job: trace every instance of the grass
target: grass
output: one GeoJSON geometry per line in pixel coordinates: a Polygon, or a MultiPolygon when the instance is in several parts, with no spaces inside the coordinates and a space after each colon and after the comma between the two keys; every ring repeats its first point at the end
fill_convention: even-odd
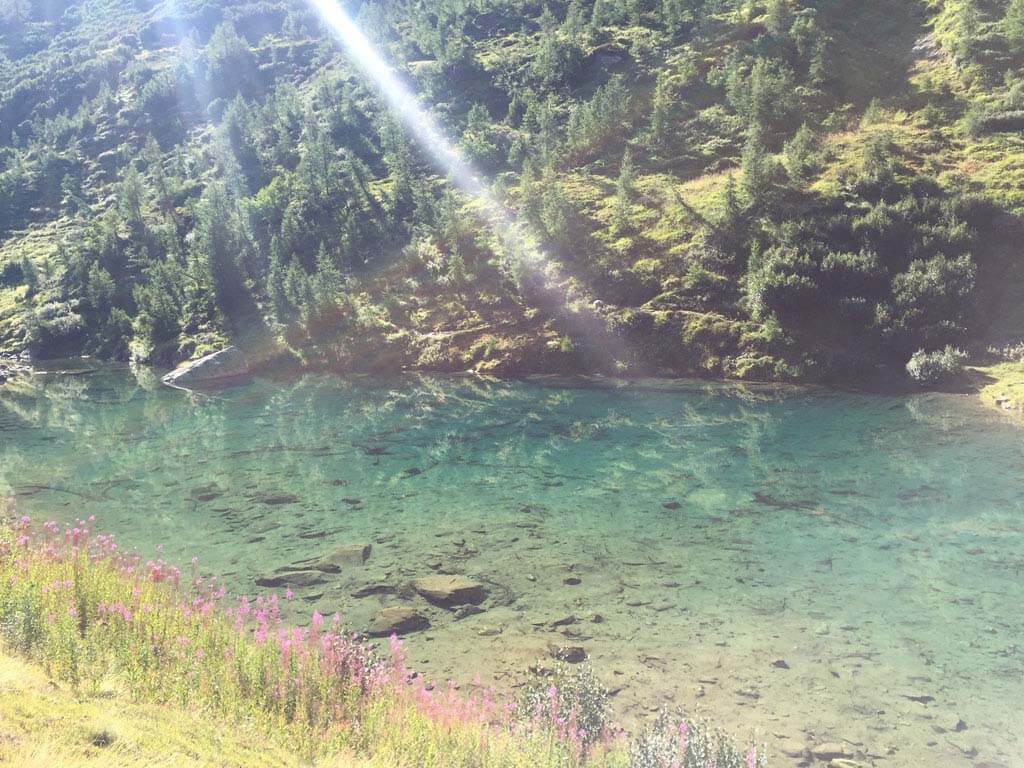
{"type": "Polygon", "coordinates": [[[1020,420],[1024,421],[1024,362],[1005,362],[988,366],[971,368],[970,371],[981,376],[984,382],[979,391],[982,402],[989,406],[1012,414],[1020,420]]]}
{"type": "Polygon", "coordinates": [[[91,519],[63,529],[51,521],[40,527],[24,516],[0,528],[0,762],[23,766],[282,765],[447,768],[673,768],[764,768],[766,758],[755,749],[741,751],[732,741],[703,724],[674,716],[631,742],[608,721],[607,692],[589,670],[563,668],[526,686],[522,700],[499,702],[480,685],[467,693],[433,686],[406,667],[401,642],[392,637],[389,656],[316,613],[307,629],[285,626],[279,618],[279,595],[229,600],[215,579],[185,574],[163,561],[122,555],[111,537],[90,533],[91,519]],[[634,761],[638,743],[658,742],[658,760],[634,761]]]}
{"type": "MultiPolygon", "coordinates": [[[[227,729],[222,722],[203,719],[183,708],[137,702],[125,689],[106,684],[93,694],[76,693],[71,687],[54,682],[38,665],[4,654],[0,656],[0,764],[14,768],[159,768],[186,765],[198,768],[286,768],[312,765],[298,757],[283,741],[256,727],[235,724],[227,729]]],[[[368,764],[342,754],[319,759],[314,765],[324,768],[357,768],[368,764]]]]}

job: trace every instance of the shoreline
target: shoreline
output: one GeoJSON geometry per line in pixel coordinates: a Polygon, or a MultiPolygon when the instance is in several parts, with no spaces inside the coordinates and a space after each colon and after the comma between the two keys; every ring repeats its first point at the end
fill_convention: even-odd
{"type": "MultiPolygon", "coordinates": [[[[550,382],[555,387],[609,389],[625,388],[635,391],[667,391],[696,384],[760,391],[817,391],[885,397],[904,397],[932,393],[940,393],[970,396],[989,410],[999,413],[1016,425],[1024,426],[1024,363],[1008,362],[967,366],[964,374],[945,384],[922,387],[885,372],[857,381],[814,381],[728,378],[719,376],[702,376],[697,373],[613,374],[595,370],[576,370],[528,368],[517,371],[493,372],[473,370],[442,370],[426,367],[381,368],[370,366],[343,371],[334,366],[301,364],[286,356],[277,356],[252,366],[251,374],[275,381],[293,381],[307,374],[324,374],[341,378],[359,378],[368,379],[410,376],[466,377],[480,380],[550,382]]],[[[0,386],[26,375],[87,375],[98,368],[110,366],[132,368],[134,364],[123,361],[106,360],[87,356],[26,361],[20,356],[0,358],[0,386]]],[[[159,378],[174,368],[143,363],[142,367],[159,378]]],[[[185,392],[205,390],[162,384],[185,392]]],[[[211,391],[219,390],[222,386],[212,386],[211,391]]]]}

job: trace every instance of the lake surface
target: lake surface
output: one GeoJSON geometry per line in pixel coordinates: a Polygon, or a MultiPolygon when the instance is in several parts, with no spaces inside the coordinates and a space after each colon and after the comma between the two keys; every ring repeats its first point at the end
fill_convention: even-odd
{"type": "Polygon", "coordinates": [[[184,565],[195,554],[204,573],[221,575],[236,592],[253,591],[255,579],[343,544],[373,544],[370,559],[295,595],[296,614],[339,612],[357,630],[383,605],[410,604],[429,614],[431,629],[407,637],[412,661],[436,678],[513,687],[554,646],[580,646],[615,695],[616,708],[627,725],[668,702],[705,714],[738,736],[768,743],[775,766],[800,763],[784,753],[831,741],[865,764],[888,766],[1023,766],[1024,755],[1024,432],[962,396],[874,397],[813,390],[656,382],[647,385],[549,380],[506,382],[461,378],[263,380],[206,397],[160,387],[152,373],[106,368],[82,375],[37,375],[0,387],[0,494],[15,497],[19,513],[66,520],[95,513],[98,527],[149,556],[162,543],[167,558],[184,565]],[[490,591],[482,613],[462,617],[424,603],[405,587],[411,580],[439,571],[477,577],[490,591]]]}

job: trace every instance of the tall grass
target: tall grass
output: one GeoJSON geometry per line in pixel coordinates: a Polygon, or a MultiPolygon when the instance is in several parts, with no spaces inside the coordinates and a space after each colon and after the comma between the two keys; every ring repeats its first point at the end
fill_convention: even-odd
{"type": "Polygon", "coordinates": [[[327,750],[346,750],[371,757],[378,765],[455,766],[596,766],[646,768],[763,768],[764,756],[754,749],[741,753],[732,742],[699,723],[664,719],[631,743],[607,725],[605,692],[589,672],[563,669],[556,676],[529,687],[521,702],[499,702],[488,689],[464,695],[451,686],[438,691],[406,667],[401,641],[392,637],[388,655],[342,628],[338,616],[328,619],[315,613],[308,628],[290,627],[281,620],[279,595],[230,599],[216,580],[199,577],[194,564],[187,575],[162,560],[121,554],[112,537],[92,534],[92,519],[62,529],[51,521],[38,528],[24,516],[0,527],[0,635],[6,648],[41,664],[49,675],[86,694],[115,683],[140,702],[176,705],[223,722],[260,726],[287,740],[311,758],[327,750]]]}

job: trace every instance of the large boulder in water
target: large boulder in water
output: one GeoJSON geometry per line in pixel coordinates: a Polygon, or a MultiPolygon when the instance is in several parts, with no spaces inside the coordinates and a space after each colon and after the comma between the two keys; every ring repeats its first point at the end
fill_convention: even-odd
{"type": "Polygon", "coordinates": [[[370,637],[386,637],[393,634],[400,635],[422,630],[429,627],[429,619],[414,608],[405,606],[394,606],[381,609],[374,616],[368,628],[367,633],[370,637]]]}
{"type": "Polygon", "coordinates": [[[178,388],[189,388],[221,385],[246,378],[250,373],[245,356],[238,347],[231,346],[221,350],[184,364],[162,378],[163,383],[178,388]]]}

